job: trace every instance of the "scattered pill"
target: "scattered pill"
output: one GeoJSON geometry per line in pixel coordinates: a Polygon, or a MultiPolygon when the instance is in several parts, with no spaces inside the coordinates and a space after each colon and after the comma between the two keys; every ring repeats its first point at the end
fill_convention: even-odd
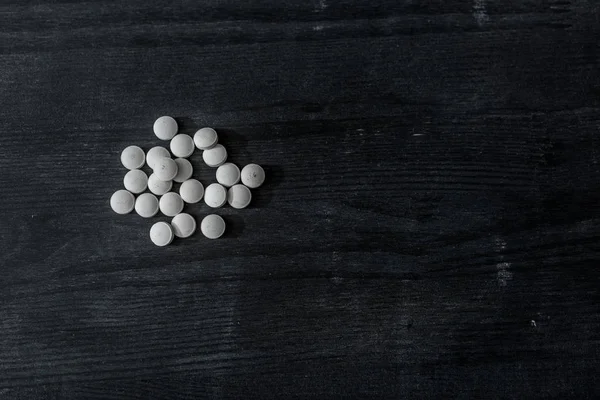
{"type": "Polygon", "coordinates": [[[201,150],[207,150],[213,147],[217,144],[218,140],[218,136],[215,130],[211,128],[206,127],[201,129],[196,132],[193,139],[196,147],[201,150]]]}
{"type": "Polygon", "coordinates": [[[111,196],[110,203],[111,207],[113,211],[119,214],[127,214],[131,212],[134,208],[135,198],[132,193],[126,190],[122,189],[117,191],[111,196]]]}
{"type": "Polygon", "coordinates": [[[241,180],[243,184],[252,189],[260,187],[264,183],[265,177],[265,173],[262,167],[256,164],[248,164],[242,169],[241,174],[241,180]]]}
{"type": "Polygon", "coordinates": [[[183,158],[178,158],[174,160],[177,165],[178,169],[177,173],[173,179],[176,183],[181,183],[191,178],[193,172],[193,168],[191,164],[187,159],[183,158]]]}
{"type": "Polygon", "coordinates": [[[225,231],[226,226],[223,218],[216,214],[212,214],[207,216],[202,220],[201,225],[201,231],[207,238],[212,239],[216,239],[222,236],[225,231]]]}
{"type": "MultiPolygon", "coordinates": [[[[265,181],[265,171],[258,164],[248,164],[241,171],[234,163],[226,163],[228,156],[226,148],[219,141],[218,134],[214,129],[206,127],[197,131],[193,137],[185,134],[178,134],[178,124],[172,117],[162,116],[154,122],[153,131],[160,140],[169,140],[169,150],[162,146],[156,146],[150,149],[146,155],[139,146],[129,146],[121,152],[121,162],[129,170],[123,179],[125,190],[119,190],[112,195],[110,201],[111,209],[120,214],[126,214],[134,210],[142,217],[151,218],[161,211],[165,216],[173,217],[171,223],[159,222],[153,225],[150,230],[151,241],[158,246],[165,246],[171,243],[175,237],[185,238],[193,235],[197,228],[197,224],[193,216],[187,213],[182,213],[185,203],[197,203],[204,198],[205,203],[212,208],[222,207],[226,203],[237,209],[245,208],[250,204],[252,197],[250,188],[259,188],[265,181]],[[194,169],[188,158],[196,148],[203,150],[202,158],[209,167],[217,168],[216,179],[218,183],[214,183],[205,188],[197,179],[191,179],[194,169]],[[140,169],[146,162],[153,172],[149,177],[140,169]],[[171,192],[174,182],[181,183],[179,193],[171,192]],[[148,188],[151,193],[143,193],[148,188]],[[134,193],[139,195],[136,200],[134,193]]],[[[201,232],[208,238],[215,239],[221,237],[227,228],[222,217],[212,213],[201,221],[201,232]]]]}
{"type": "Polygon", "coordinates": [[[159,139],[164,140],[171,140],[175,136],[178,131],[178,126],[176,121],[172,117],[168,116],[162,116],[155,121],[153,128],[155,134],[159,139]]]}
{"type": "Polygon", "coordinates": [[[143,151],[140,147],[136,146],[129,146],[123,150],[121,154],[121,161],[124,167],[130,170],[137,169],[141,168],[144,164],[145,160],[145,156],[143,151]]]}
{"type": "Polygon", "coordinates": [[[221,185],[217,183],[213,183],[208,186],[205,190],[204,196],[205,202],[207,205],[213,208],[217,208],[221,207],[226,203],[227,199],[226,189],[221,185]]]}
{"type": "Polygon", "coordinates": [[[159,203],[157,197],[150,193],[142,193],[135,201],[135,210],[137,214],[145,218],[150,218],[157,214],[159,207],[159,203]]]}
{"type": "Polygon", "coordinates": [[[148,177],[143,171],[138,169],[128,171],[124,177],[124,187],[129,191],[135,194],[143,193],[146,190],[148,182],[148,177]]]}
{"type": "Polygon", "coordinates": [[[164,181],[168,181],[172,180],[177,175],[178,169],[177,165],[173,159],[164,157],[157,160],[155,164],[154,173],[157,179],[164,181]]]}
{"type": "Polygon", "coordinates": [[[156,163],[159,159],[164,157],[167,158],[171,158],[169,151],[165,148],[161,146],[155,146],[148,151],[146,155],[146,162],[148,166],[152,169],[154,169],[156,163]]]}
{"type": "Polygon", "coordinates": [[[206,164],[210,167],[217,167],[223,164],[227,159],[227,152],[224,146],[218,143],[216,146],[203,152],[203,159],[206,164]]]}
{"type": "Polygon", "coordinates": [[[160,210],[164,215],[168,216],[173,217],[178,214],[183,210],[184,204],[182,199],[179,194],[174,192],[170,192],[165,194],[160,198],[159,205],[160,210]]]}
{"type": "Polygon", "coordinates": [[[189,214],[185,213],[181,213],[173,217],[171,224],[173,231],[175,236],[181,238],[186,238],[190,236],[195,232],[196,228],[196,222],[194,218],[189,214]]]}
{"type": "Polygon", "coordinates": [[[231,163],[226,163],[220,166],[219,166],[216,172],[216,178],[218,182],[222,185],[226,187],[230,187],[236,184],[240,181],[240,170],[235,164],[231,163]]]}
{"type": "Polygon", "coordinates": [[[173,241],[174,235],[173,231],[171,226],[165,222],[157,222],[151,227],[150,232],[150,236],[151,240],[155,245],[160,246],[165,246],[169,244],[173,241]]]}
{"type": "Polygon", "coordinates": [[[234,208],[238,209],[242,209],[246,207],[250,204],[252,196],[249,188],[241,184],[237,184],[229,188],[227,195],[227,203],[234,208]]]}
{"type": "Polygon", "coordinates": [[[148,181],[148,188],[154,195],[161,196],[168,192],[172,189],[172,180],[166,181],[162,181],[158,179],[154,173],[149,176],[148,181]]]}
{"type": "Polygon", "coordinates": [[[194,204],[200,201],[204,194],[204,188],[202,184],[198,180],[194,179],[189,179],[182,183],[179,191],[180,195],[185,202],[190,204],[194,204]]]}
{"type": "Polygon", "coordinates": [[[195,145],[193,139],[189,135],[183,134],[178,134],[171,140],[170,145],[170,149],[174,156],[178,157],[187,158],[193,153],[195,149],[195,145]]]}

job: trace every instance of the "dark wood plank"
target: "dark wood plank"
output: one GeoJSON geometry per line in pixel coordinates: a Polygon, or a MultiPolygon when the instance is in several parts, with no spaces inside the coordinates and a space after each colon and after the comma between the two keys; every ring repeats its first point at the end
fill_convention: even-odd
{"type": "MultiPolygon", "coordinates": [[[[600,115],[599,6],[591,1],[458,2],[296,1],[190,1],[177,6],[150,1],[30,2],[3,1],[0,9],[0,199],[0,399],[83,398],[437,398],[593,398],[599,396],[596,375],[599,365],[600,168],[598,161],[600,115]],[[187,134],[207,125],[216,127],[234,162],[264,164],[269,178],[247,210],[219,209],[229,225],[225,239],[210,241],[198,234],[164,249],[152,246],[147,233],[154,220],[113,214],[108,204],[109,196],[123,185],[119,151],[133,143],[147,149],[159,143],[150,130],[155,117],[173,114],[187,134]]],[[[199,151],[191,159],[203,183],[214,182],[214,170],[204,167],[199,151]]],[[[211,212],[200,203],[186,209],[198,218],[211,212]]]]}

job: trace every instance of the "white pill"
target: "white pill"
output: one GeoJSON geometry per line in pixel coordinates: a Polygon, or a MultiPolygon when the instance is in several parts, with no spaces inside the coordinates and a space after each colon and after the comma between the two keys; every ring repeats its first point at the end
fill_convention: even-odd
{"type": "Polygon", "coordinates": [[[129,213],[133,210],[134,206],[135,198],[129,191],[121,189],[117,191],[111,196],[110,203],[111,207],[116,213],[121,214],[125,214],[129,213]]]}
{"type": "Polygon", "coordinates": [[[220,166],[219,166],[216,172],[216,178],[218,182],[222,185],[226,187],[230,187],[238,183],[240,179],[240,170],[235,164],[231,163],[226,163],[220,166]]]}
{"type": "Polygon", "coordinates": [[[172,187],[172,181],[162,181],[157,178],[155,174],[151,174],[148,180],[148,187],[151,192],[157,196],[161,196],[170,191],[172,187]]]}
{"type": "Polygon", "coordinates": [[[193,168],[191,164],[187,159],[183,158],[178,158],[174,160],[178,167],[178,171],[176,175],[173,179],[176,183],[181,183],[191,178],[193,172],[193,168]]]}
{"type": "Polygon", "coordinates": [[[180,195],[183,200],[187,203],[192,204],[199,202],[202,198],[204,194],[204,188],[202,184],[197,180],[193,179],[189,179],[182,183],[180,187],[180,195]]]}
{"type": "Polygon", "coordinates": [[[157,214],[159,207],[159,203],[157,197],[152,194],[148,193],[144,193],[137,197],[135,204],[135,211],[141,216],[145,218],[150,218],[157,214]]]}
{"type": "Polygon", "coordinates": [[[155,167],[156,162],[161,158],[165,157],[166,158],[171,158],[171,156],[169,152],[166,148],[159,146],[157,146],[152,148],[147,152],[146,157],[146,162],[148,166],[152,169],[156,168],[155,167]]]}
{"type": "Polygon", "coordinates": [[[143,171],[138,169],[134,169],[129,171],[124,177],[124,187],[129,191],[135,194],[139,194],[146,190],[148,182],[148,177],[143,171]]]}
{"type": "Polygon", "coordinates": [[[197,148],[201,150],[205,150],[209,149],[213,147],[217,144],[218,140],[218,136],[215,130],[211,128],[206,127],[199,130],[195,133],[194,138],[194,142],[197,148]]]}
{"type": "Polygon", "coordinates": [[[178,169],[177,165],[173,159],[164,157],[157,160],[155,164],[154,173],[157,179],[164,181],[168,181],[172,180],[177,175],[178,169]]]}
{"type": "Polygon", "coordinates": [[[203,159],[206,164],[210,167],[217,167],[223,164],[227,159],[227,152],[224,146],[218,143],[216,146],[210,149],[203,152],[203,159]]]}
{"type": "Polygon", "coordinates": [[[248,164],[242,169],[241,174],[241,179],[242,183],[250,188],[257,188],[261,186],[264,182],[265,178],[265,173],[262,167],[256,164],[248,164]]]}
{"type": "Polygon", "coordinates": [[[164,140],[170,140],[175,136],[178,131],[178,126],[176,121],[172,117],[168,116],[162,116],[155,121],[153,128],[155,134],[159,139],[164,140]]]}
{"type": "Polygon", "coordinates": [[[215,214],[212,214],[207,216],[202,220],[201,225],[201,231],[207,238],[212,239],[216,239],[222,236],[225,231],[226,226],[223,218],[215,214]]]}
{"type": "Polygon", "coordinates": [[[181,238],[186,238],[190,236],[195,232],[196,228],[196,222],[194,218],[190,215],[186,213],[180,213],[175,216],[172,220],[171,225],[175,236],[181,238]]]}
{"type": "Polygon", "coordinates": [[[150,236],[151,240],[155,245],[160,246],[165,246],[169,244],[173,241],[174,235],[172,228],[168,223],[164,222],[157,222],[151,227],[150,232],[150,236]]]}
{"type": "Polygon", "coordinates": [[[170,149],[174,156],[179,157],[185,158],[190,156],[194,152],[195,148],[194,142],[191,136],[184,134],[178,134],[171,140],[170,145],[170,149]]]}
{"type": "Polygon", "coordinates": [[[208,206],[215,208],[222,207],[225,203],[227,199],[226,189],[221,185],[217,183],[213,183],[208,186],[205,190],[204,196],[205,202],[208,206]]]}
{"type": "Polygon", "coordinates": [[[229,188],[227,195],[227,203],[234,208],[238,209],[242,209],[246,207],[250,204],[252,196],[250,190],[245,186],[241,184],[237,184],[229,188]]]}
{"type": "Polygon", "coordinates": [[[145,156],[143,151],[140,147],[136,146],[129,146],[123,150],[121,154],[121,161],[124,167],[131,170],[133,169],[137,169],[141,168],[144,164],[145,160],[145,156]]]}
{"type": "Polygon", "coordinates": [[[183,210],[184,204],[182,199],[179,194],[174,192],[170,192],[165,194],[160,198],[159,205],[160,210],[164,215],[168,216],[173,217],[178,214],[183,210]]]}

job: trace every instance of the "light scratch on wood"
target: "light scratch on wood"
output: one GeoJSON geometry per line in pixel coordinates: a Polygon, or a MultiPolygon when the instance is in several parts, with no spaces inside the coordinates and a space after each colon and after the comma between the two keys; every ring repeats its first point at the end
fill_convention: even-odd
{"type": "Polygon", "coordinates": [[[494,241],[495,243],[495,252],[500,253],[499,257],[501,261],[496,264],[497,271],[496,276],[499,286],[503,287],[507,286],[507,282],[513,278],[513,274],[510,270],[511,265],[509,262],[505,262],[503,252],[505,251],[507,243],[500,237],[496,237],[494,241]]]}
{"type": "Polygon", "coordinates": [[[324,11],[327,7],[328,6],[325,0],[319,0],[316,8],[315,11],[318,12],[324,11]]]}
{"type": "Polygon", "coordinates": [[[487,15],[486,6],[486,0],[474,0],[473,11],[473,16],[480,27],[489,22],[489,16],[487,15]]]}

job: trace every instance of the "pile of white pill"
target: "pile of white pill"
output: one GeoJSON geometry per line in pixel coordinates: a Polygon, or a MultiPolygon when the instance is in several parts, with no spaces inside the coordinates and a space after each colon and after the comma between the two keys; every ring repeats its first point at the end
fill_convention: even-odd
{"type": "MultiPolygon", "coordinates": [[[[171,243],[175,237],[186,238],[192,235],[198,227],[193,216],[183,212],[185,204],[195,204],[203,199],[210,208],[218,208],[228,204],[233,208],[240,209],[247,207],[253,198],[250,190],[260,187],[265,179],[265,172],[258,164],[249,164],[240,170],[234,163],[227,162],[227,151],[223,145],[219,144],[217,132],[211,128],[202,128],[195,133],[194,137],[184,134],[178,134],[178,124],[172,117],[164,116],[156,120],[153,127],[155,135],[162,140],[169,141],[170,152],[164,147],[158,146],[151,148],[146,154],[139,146],[129,146],[121,152],[121,163],[129,170],[124,177],[124,188],[115,192],[110,199],[111,208],[118,214],[127,214],[134,210],[139,215],[145,218],[151,218],[159,212],[172,218],[171,223],[157,222],[150,228],[150,238],[156,246],[165,246],[171,243]],[[192,155],[196,148],[203,151],[202,157],[207,166],[216,169],[216,183],[212,183],[206,187],[196,179],[192,179],[193,171],[192,164],[186,159],[192,155]],[[146,163],[153,172],[149,177],[140,169],[146,163]],[[179,193],[172,191],[173,182],[180,183],[179,193]]],[[[200,225],[201,232],[209,239],[217,239],[225,233],[225,222],[219,215],[211,214],[204,217],[200,225]]]]}

